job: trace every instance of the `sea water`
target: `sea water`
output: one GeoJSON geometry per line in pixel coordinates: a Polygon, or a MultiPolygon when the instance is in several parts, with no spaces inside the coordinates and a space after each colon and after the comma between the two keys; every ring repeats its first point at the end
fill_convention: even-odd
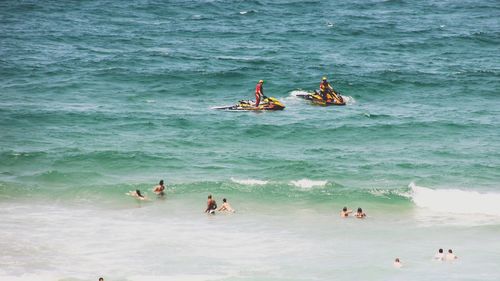
{"type": "Polygon", "coordinates": [[[500,246],[500,30],[498,1],[298,1],[290,0],[268,1],[1,1],[0,6],[0,280],[10,280],[130,280],[500,280],[500,246]],[[279,112],[228,112],[211,109],[253,97],[254,86],[263,78],[265,94],[281,100],[287,108],[279,112]],[[295,97],[317,88],[322,75],[347,99],[346,107],[319,107],[295,97]],[[220,206],[226,197],[237,213],[204,215],[207,195],[212,194],[220,206]],[[431,260],[439,248],[452,249],[459,259],[450,263],[431,260]],[[342,207],[366,211],[367,219],[339,218],[342,207]],[[166,183],[166,199],[157,199],[150,189],[162,178],[166,183]],[[124,194],[138,188],[152,200],[140,201],[124,194]],[[398,269],[391,264],[399,256],[404,266],[398,269]]]}

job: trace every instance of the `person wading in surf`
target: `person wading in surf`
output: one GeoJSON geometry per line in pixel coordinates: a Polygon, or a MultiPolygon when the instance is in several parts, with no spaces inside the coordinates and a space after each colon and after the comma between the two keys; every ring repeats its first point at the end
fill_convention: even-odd
{"type": "Polygon", "coordinates": [[[215,210],[217,209],[217,205],[215,200],[213,198],[212,200],[212,195],[209,195],[208,198],[207,203],[207,207],[204,213],[215,214],[215,210]]]}
{"type": "Polygon", "coordinates": [[[159,197],[163,197],[165,194],[164,189],[165,191],[164,181],[162,180],[161,179],[158,185],[154,187],[153,192],[159,197]]]}

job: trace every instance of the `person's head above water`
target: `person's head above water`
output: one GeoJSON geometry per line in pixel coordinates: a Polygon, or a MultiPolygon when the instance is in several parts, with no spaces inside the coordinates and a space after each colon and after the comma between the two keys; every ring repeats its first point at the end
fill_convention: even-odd
{"type": "Polygon", "coordinates": [[[140,191],[140,189],[139,191],[137,188],[136,193],[139,197],[143,197],[143,196],[140,191]]]}
{"type": "Polygon", "coordinates": [[[164,184],[164,181],[162,180],[160,180],[159,184],[162,185],[164,184]]]}
{"type": "Polygon", "coordinates": [[[443,253],[443,249],[439,249],[438,251],[439,253],[443,253]]]}
{"type": "Polygon", "coordinates": [[[208,199],[212,199],[212,195],[210,195],[209,194],[208,199]]]}
{"type": "Polygon", "coordinates": [[[226,203],[227,201],[227,199],[225,198],[223,198],[223,202],[226,203]]]}
{"type": "Polygon", "coordinates": [[[357,211],[358,213],[362,213],[362,208],[358,208],[357,211]]]}
{"type": "Polygon", "coordinates": [[[450,250],[449,248],[448,253],[452,254],[453,253],[451,249],[450,250]]]}
{"type": "Polygon", "coordinates": [[[347,211],[347,207],[343,207],[342,211],[343,210],[345,213],[347,211]]]}

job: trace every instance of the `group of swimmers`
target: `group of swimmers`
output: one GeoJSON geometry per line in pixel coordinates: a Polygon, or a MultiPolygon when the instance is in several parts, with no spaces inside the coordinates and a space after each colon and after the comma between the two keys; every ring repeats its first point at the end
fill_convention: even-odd
{"type": "MultiPolygon", "coordinates": [[[[453,261],[459,258],[454,254],[453,253],[452,249],[449,249],[447,254],[444,254],[444,252],[442,248],[440,248],[434,257],[434,260],[439,261],[453,261]]],[[[393,266],[397,268],[401,268],[403,265],[399,258],[396,258],[393,264],[393,266]]]]}
{"type": "MultiPolygon", "coordinates": [[[[215,214],[215,211],[225,212],[229,212],[234,213],[235,211],[228,202],[226,198],[223,198],[223,204],[218,210],[216,201],[212,197],[212,195],[209,195],[207,201],[207,206],[204,212],[210,214],[215,214]]],[[[165,195],[165,189],[164,180],[160,180],[158,185],[153,188],[153,192],[159,197],[157,198],[163,198],[165,195]]],[[[126,194],[136,198],[140,200],[150,200],[146,196],[142,194],[138,189],[134,191],[130,191],[126,194]]],[[[341,218],[345,218],[349,216],[349,214],[353,213],[353,210],[349,210],[347,207],[343,207],[342,211],[340,213],[341,218]]],[[[365,218],[366,214],[363,212],[362,208],[358,208],[354,216],[357,218],[365,218]]]]}
{"type": "MultiPolygon", "coordinates": [[[[235,211],[228,202],[226,198],[222,198],[223,204],[219,209],[216,202],[212,195],[208,195],[207,202],[207,206],[205,210],[205,213],[214,215],[216,211],[234,213],[235,211]]],[[[443,261],[452,261],[458,258],[453,252],[451,248],[446,255],[441,247],[434,256],[434,260],[443,261]]],[[[160,180],[159,184],[153,188],[153,192],[160,198],[163,198],[165,195],[165,188],[164,181],[160,180]]],[[[148,200],[148,198],[141,194],[140,190],[136,190],[134,191],[130,191],[128,194],[140,200],[148,200]]],[[[349,214],[353,214],[353,211],[344,206],[340,213],[340,217],[345,218],[349,217],[349,214]]],[[[366,213],[363,212],[362,208],[359,207],[354,215],[354,217],[362,219],[366,217],[366,213]]],[[[400,258],[396,258],[393,264],[394,267],[399,268],[403,266],[400,258]]]]}
{"type": "Polygon", "coordinates": [[[434,259],[440,261],[452,261],[458,258],[453,252],[452,249],[449,249],[447,254],[444,254],[443,249],[441,248],[437,251],[439,252],[435,254],[434,259]]]}
{"type": "MultiPolygon", "coordinates": [[[[163,198],[165,195],[165,190],[164,181],[162,180],[161,179],[158,185],[154,187],[152,191],[156,194],[158,198],[163,198]]],[[[125,194],[128,195],[140,200],[149,200],[149,198],[145,195],[143,195],[139,189],[134,190],[136,191],[129,191],[129,192],[125,194]]]]}
{"type": "Polygon", "coordinates": [[[231,206],[225,197],[224,199],[223,197],[223,202],[222,206],[218,209],[217,210],[217,205],[216,201],[212,198],[212,195],[209,195],[208,198],[207,203],[207,207],[205,211],[205,213],[211,214],[215,214],[215,212],[216,210],[220,212],[227,212],[234,213],[235,211],[231,206]]]}
{"type": "MultiPolygon", "coordinates": [[[[343,207],[342,211],[340,212],[340,216],[343,218],[345,218],[349,216],[353,211],[348,209],[347,207],[343,207]]],[[[363,212],[362,208],[358,208],[356,214],[354,216],[357,218],[365,218],[366,216],[367,215],[363,212]]]]}
{"type": "MultiPolygon", "coordinates": [[[[229,212],[234,213],[235,211],[228,202],[226,198],[222,199],[223,203],[221,207],[217,209],[217,205],[216,201],[212,197],[212,195],[209,195],[207,201],[207,206],[204,212],[210,214],[215,214],[215,211],[224,212],[229,212]]],[[[160,180],[159,184],[153,188],[153,192],[160,198],[163,198],[165,195],[165,188],[164,181],[160,180]]],[[[135,197],[140,200],[150,200],[146,196],[142,194],[138,189],[125,194],[135,197]]],[[[344,207],[340,213],[340,216],[344,218],[350,216],[348,215],[354,212],[346,207],[344,207]]],[[[363,212],[362,208],[358,208],[356,213],[353,215],[357,218],[365,218],[366,214],[363,212]]]]}
{"type": "MultiPolygon", "coordinates": [[[[442,248],[437,251],[439,252],[435,254],[434,259],[440,261],[452,261],[458,258],[453,252],[452,249],[449,249],[447,254],[445,255],[442,248]]],[[[343,207],[342,211],[340,213],[340,217],[345,218],[349,216],[349,214],[353,213],[353,211],[348,209],[347,207],[343,207]]],[[[353,215],[357,218],[361,218],[361,219],[366,217],[366,215],[363,211],[362,208],[358,208],[356,213],[353,215]]],[[[402,262],[401,262],[400,258],[396,258],[393,264],[394,267],[399,268],[403,266],[402,262]]]]}
{"type": "MultiPolygon", "coordinates": [[[[223,203],[221,207],[217,209],[217,203],[212,197],[212,195],[208,195],[207,206],[205,213],[211,214],[215,214],[215,211],[224,212],[234,213],[235,211],[228,202],[226,198],[222,199],[223,203]]],[[[165,194],[165,188],[164,181],[160,180],[159,184],[152,189],[155,194],[156,194],[158,198],[164,198],[165,194]]],[[[149,200],[148,196],[143,195],[139,189],[134,190],[136,191],[130,191],[126,194],[130,196],[134,197],[139,200],[149,200]]]]}

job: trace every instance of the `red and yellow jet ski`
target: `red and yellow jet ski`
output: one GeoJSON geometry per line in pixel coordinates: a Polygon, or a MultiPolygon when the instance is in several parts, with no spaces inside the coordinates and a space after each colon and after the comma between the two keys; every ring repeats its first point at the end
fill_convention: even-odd
{"type": "Polygon", "coordinates": [[[271,111],[282,110],[286,107],[279,101],[273,97],[264,97],[257,108],[254,101],[246,100],[242,100],[237,104],[232,106],[220,107],[215,107],[214,109],[224,110],[237,111],[245,110],[248,111],[271,111]]]}
{"type": "Polygon", "coordinates": [[[319,91],[315,90],[313,93],[305,94],[298,94],[297,97],[300,97],[310,101],[314,104],[325,106],[335,105],[338,106],[342,106],[346,105],[346,103],[342,96],[333,92],[327,93],[323,96],[324,95],[321,95],[319,91]]]}

